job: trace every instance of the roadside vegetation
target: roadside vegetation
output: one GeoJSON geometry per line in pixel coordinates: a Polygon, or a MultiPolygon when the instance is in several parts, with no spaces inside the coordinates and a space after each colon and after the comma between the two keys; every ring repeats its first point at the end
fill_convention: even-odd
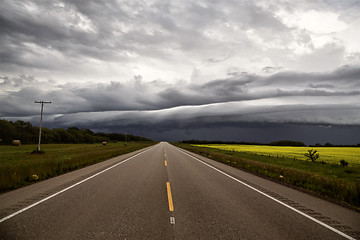
{"type": "Polygon", "coordinates": [[[53,177],[73,170],[103,161],[107,159],[141,149],[154,144],[154,142],[146,141],[148,142],[110,142],[103,146],[101,142],[94,144],[46,144],[42,145],[42,154],[31,154],[37,146],[33,144],[18,146],[0,146],[0,192],[4,192],[31,184],[32,183],[53,177]]]}
{"type": "Polygon", "coordinates": [[[197,144],[175,143],[175,145],[185,149],[231,166],[251,172],[287,184],[318,194],[326,198],[332,199],[360,210],[360,147],[315,147],[296,147],[274,146],[214,144],[197,144]]]}
{"type": "MultiPolygon", "coordinates": [[[[42,130],[42,134],[41,143],[47,144],[52,143],[95,143],[105,141],[150,141],[152,140],[143,137],[123,134],[115,133],[95,133],[88,129],[80,129],[76,127],[71,127],[67,129],[57,128],[51,129],[43,127],[42,130]]],[[[38,141],[39,132],[39,128],[32,126],[31,122],[18,121],[14,122],[0,119],[0,144],[6,145],[7,144],[12,144],[14,140],[18,141],[22,144],[36,144],[38,141]]]]}
{"type": "MultiPolygon", "coordinates": [[[[304,155],[309,154],[309,150],[317,151],[319,153],[319,157],[314,161],[332,164],[339,164],[340,159],[346,160],[350,164],[360,164],[360,147],[299,147],[287,146],[247,145],[225,144],[194,144],[194,146],[204,147],[245,153],[268,156],[278,158],[284,158],[307,161],[309,158],[304,155]]],[[[316,156],[316,152],[314,156],[316,156]]]]}

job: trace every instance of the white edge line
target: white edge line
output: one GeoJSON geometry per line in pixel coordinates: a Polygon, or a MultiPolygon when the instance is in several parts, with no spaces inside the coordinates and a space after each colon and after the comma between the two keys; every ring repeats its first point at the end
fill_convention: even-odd
{"type": "Polygon", "coordinates": [[[207,163],[206,163],[192,155],[186,152],[181,149],[177,148],[180,151],[191,157],[196,160],[205,165],[232,179],[261,194],[284,206],[311,220],[334,232],[350,240],[356,240],[356,239],[322,222],[298,210],[292,207],[261,191],[247,184],[228,174],[214,167],[207,163]]]}
{"type": "Polygon", "coordinates": [[[5,221],[23,212],[52,198],[56,196],[85,182],[109,170],[122,164],[143,153],[148,151],[148,150],[152,149],[152,147],[148,149],[147,149],[128,158],[122,161],[103,170],[72,185],[49,196],[24,208],[5,217],[1,219],[0,218],[0,223],[5,221]]]}

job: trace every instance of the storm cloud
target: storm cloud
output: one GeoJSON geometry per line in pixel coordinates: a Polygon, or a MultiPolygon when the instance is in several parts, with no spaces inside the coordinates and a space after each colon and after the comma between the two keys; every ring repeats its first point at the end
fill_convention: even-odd
{"type": "MultiPolygon", "coordinates": [[[[34,124],[38,123],[39,107],[34,100],[50,100],[52,104],[46,106],[45,124],[50,127],[66,127],[75,126],[102,131],[117,131],[142,134],[152,137],[179,140],[184,137],[206,138],[217,131],[226,131],[232,140],[238,140],[232,134],[237,127],[256,140],[250,130],[277,126],[285,126],[274,139],[288,136],[289,126],[311,126],[322,132],[326,129],[360,128],[360,34],[357,30],[360,26],[360,3],[354,0],[341,3],[322,1],[224,1],[104,1],[10,1],[4,0],[0,8],[0,117],[11,120],[21,119],[30,121],[34,124]]],[[[353,142],[354,136],[349,136],[347,141],[353,142]]],[[[229,140],[225,132],[220,137],[229,140]]]]}

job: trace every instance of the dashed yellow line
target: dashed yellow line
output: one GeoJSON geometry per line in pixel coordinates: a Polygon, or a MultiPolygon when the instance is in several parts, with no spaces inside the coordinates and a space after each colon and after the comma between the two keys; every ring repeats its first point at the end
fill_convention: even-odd
{"type": "Polygon", "coordinates": [[[169,209],[171,212],[174,211],[173,201],[172,198],[170,186],[170,182],[165,183],[167,184],[167,189],[168,199],[169,205],[169,209]]]}

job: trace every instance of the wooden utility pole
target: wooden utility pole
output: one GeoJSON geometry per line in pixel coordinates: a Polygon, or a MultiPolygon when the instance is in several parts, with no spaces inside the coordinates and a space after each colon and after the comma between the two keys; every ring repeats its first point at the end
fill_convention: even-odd
{"type": "Polygon", "coordinates": [[[40,151],[41,137],[42,122],[43,116],[43,110],[44,104],[50,103],[51,105],[51,101],[35,101],[35,103],[40,103],[41,105],[41,116],[40,121],[39,136],[38,146],[37,151],[40,151]]]}

